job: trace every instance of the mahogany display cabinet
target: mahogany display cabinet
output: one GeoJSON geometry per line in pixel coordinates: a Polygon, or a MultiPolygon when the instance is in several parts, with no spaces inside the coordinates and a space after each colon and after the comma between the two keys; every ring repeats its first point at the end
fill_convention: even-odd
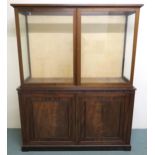
{"type": "Polygon", "coordinates": [[[135,90],[133,83],[136,49],[139,14],[141,5],[132,4],[126,5],[60,5],[26,4],[10,4],[14,7],[15,13],[16,28],[18,51],[21,84],[18,89],[22,136],[22,151],[35,150],[95,150],[99,149],[104,150],[130,150],[131,146],[130,142],[135,90]]]}

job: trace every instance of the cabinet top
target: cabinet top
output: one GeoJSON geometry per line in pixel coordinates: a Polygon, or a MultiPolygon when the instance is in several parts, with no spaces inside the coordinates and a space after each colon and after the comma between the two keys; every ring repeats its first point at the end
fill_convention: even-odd
{"type": "Polygon", "coordinates": [[[111,8],[120,7],[135,7],[139,8],[143,6],[143,4],[10,4],[11,6],[16,7],[113,7],[111,8]]]}

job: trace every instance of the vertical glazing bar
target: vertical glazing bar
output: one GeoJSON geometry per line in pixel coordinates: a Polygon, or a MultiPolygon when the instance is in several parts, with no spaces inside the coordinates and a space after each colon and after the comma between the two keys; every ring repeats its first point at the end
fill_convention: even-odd
{"type": "Polygon", "coordinates": [[[81,10],[77,9],[77,85],[80,85],[81,83],[81,16],[80,11],[81,10]]]}
{"type": "Polygon", "coordinates": [[[77,25],[76,14],[76,10],[75,8],[73,15],[73,62],[74,68],[73,66],[74,70],[73,72],[74,74],[74,78],[73,76],[74,80],[74,85],[77,85],[77,36],[76,38],[77,34],[77,25]]]}

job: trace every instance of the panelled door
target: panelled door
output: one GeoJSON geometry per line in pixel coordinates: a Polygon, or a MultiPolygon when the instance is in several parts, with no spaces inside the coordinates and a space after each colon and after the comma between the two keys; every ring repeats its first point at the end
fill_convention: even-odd
{"type": "Polygon", "coordinates": [[[128,131],[127,125],[131,125],[130,122],[129,111],[132,111],[133,107],[131,100],[131,94],[119,93],[116,92],[112,94],[113,93],[97,93],[93,92],[95,93],[84,93],[78,96],[78,116],[79,122],[78,126],[79,136],[79,144],[93,145],[94,144],[116,144],[125,144],[128,139],[125,135],[128,131]]]}
{"type": "Polygon", "coordinates": [[[39,93],[35,93],[31,94],[26,94],[22,95],[20,99],[21,99],[20,105],[21,111],[23,111],[22,117],[23,121],[23,126],[26,126],[26,128],[23,127],[23,130],[24,142],[34,144],[39,144],[43,145],[45,144],[54,145],[61,144],[59,145],[68,144],[74,144],[75,134],[75,98],[74,94],[66,93],[45,93],[37,94],[39,93]]]}

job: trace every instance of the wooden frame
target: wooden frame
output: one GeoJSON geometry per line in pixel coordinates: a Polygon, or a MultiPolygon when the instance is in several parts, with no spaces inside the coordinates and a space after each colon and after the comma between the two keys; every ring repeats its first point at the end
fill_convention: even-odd
{"type": "Polygon", "coordinates": [[[143,6],[143,4],[11,4],[11,6],[16,7],[94,7],[92,8],[96,7],[94,8],[99,7],[109,7],[113,8],[117,7],[124,8],[124,7],[129,8],[139,8],[143,6]]]}
{"type": "MultiPolygon", "coordinates": [[[[15,10],[15,16],[17,40],[20,74],[21,86],[16,90],[18,90],[22,135],[22,151],[37,150],[131,150],[130,138],[131,138],[132,119],[133,113],[135,88],[133,86],[133,81],[136,51],[140,7],[144,5],[138,4],[131,4],[125,5],[121,4],[109,5],[94,5],[96,4],[89,5],[87,4],[83,5],[79,4],[75,5],[65,4],[67,5],[47,4],[11,4],[15,10]],[[37,14],[41,12],[50,12],[55,11],[60,15],[62,12],[71,13],[73,16],[73,83],[49,83],[51,82],[43,83],[27,83],[24,80],[20,30],[19,19],[19,12],[26,12],[29,11],[33,12],[33,14],[37,14]],[[127,12],[127,14],[135,13],[134,33],[133,42],[130,81],[126,79],[126,83],[82,83],[81,80],[81,14],[84,13],[88,14],[89,13],[93,14],[94,12],[103,13],[104,11],[108,12],[108,11],[121,14],[123,12],[127,12]]],[[[29,67],[30,67],[30,52],[28,47],[29,67]]],[[[27,33],[27,44],[29,44],[29,37],[27,33]]],[[[125,50],[125,44],[126,40],[124,38],[124,52],[125,50]]],[[[28,33],[28,23],[26,26],[26,30],[28,33]]],[[[125,25],[125,32],[127,28],[127,24],[125,25]]]]}

